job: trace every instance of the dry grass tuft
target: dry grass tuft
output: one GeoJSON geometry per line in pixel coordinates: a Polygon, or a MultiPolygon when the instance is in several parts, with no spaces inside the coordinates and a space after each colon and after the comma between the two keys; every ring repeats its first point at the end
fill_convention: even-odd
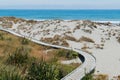
{"type": "Polygon", "coordinates": [[[82,36],[78,41],[81,42],[88,42],[95,43],[95,41],[90,38],[82,36]]]}
{"type": "Polygon", "coordinates": [[[61,35],[56,35],[52,38],[41,38],[41,41],[52,44],[57,45],[68,46],[70,45],[66,42],[66,38],[64,37],[59,36],[61,35]]]}
{"type": "Polygon", "coordinates": [[[108,80],[108,75],[104,74],[100,74],[98,75],[94,75],[94,80],[108,80]]]}

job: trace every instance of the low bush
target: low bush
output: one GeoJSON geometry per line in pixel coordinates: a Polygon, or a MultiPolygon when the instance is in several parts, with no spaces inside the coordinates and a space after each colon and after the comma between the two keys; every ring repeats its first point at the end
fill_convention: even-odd
{"type": "Polygon", "coordinates": [[[12,53],[14,54],[9,55],[7,61],[5,61],[9,64],[14,65],[19,65],[17,66],[22,65],[28,62],[29,59],[29,55],[27,54],[31,51],[29,49],[22,46],[23,47],[17,48],[16,48],[15,52],[12,53]]]}
{"type": "Polygon", "coordinates": [[[0,40],[4,40],[4,38],[3,34],[0,33],[0,40]]]}
{"type": "Polygon", "coordinates": [[[1,67],[0,70],[0,80],[25,80],[23,76],[14,68],[1,67]]]}
{"type": "Polygon", "coordinates": [[[91,74],[87,74],[81,79],[84,80],[94,80],[93,77],[93,75],[91,74]]]}
{"type": "Polygon", "coordinates": [[[73,65],[75,66],[71,65],[59,64],[58,67],[59,65],[59,69],[61,77],[62,79],[64,77],[71,72],[79,66],[77,66],[73,65]]]}
{"type": "Polygon", "coordinates": [[[57,66],[47,63],[46,62],[42,60],[43,61],[37,62],[32,63],[28,69],[28,73],[26,77],[27,80],[60,80],[61,79],[60,75],[60,71],[58,70],[57,66]]]}
{"type": "Polygon", "coordinates": [[[95,41],[87,37],[82,36],[79,40],[81,43],[83,41],[88,42],[95,43],[95,41]]]}
{"type": "Polygon", "coordinates": [[[25,38],[22,38],[21,43],[21,44],[26,45],[30,44],[29,43],[29,40],[25,38]]]}
{"type": "Polygon", "coordinates": [[[73,59],[77,57],[78,57],[78,53],[74,52],[76,51],[68,50],[64,50],[62,49],[58,51],[57,56],[62,57],[64,57],[68,59],[73,59]]]}

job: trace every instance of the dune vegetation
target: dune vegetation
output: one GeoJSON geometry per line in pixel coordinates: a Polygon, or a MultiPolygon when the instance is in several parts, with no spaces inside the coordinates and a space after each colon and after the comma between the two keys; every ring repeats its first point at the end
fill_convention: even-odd
{"type": "Polygon", "coordinates": [[[44,46],[31,42],[31,41],[24,38],[17,37],[6,32],[0,31],[0,66],[0,80],[44,80],[59,80],[66,75],[79,66],[81,64],[72,63],[74,64],[61,64],[61,62],[59,61],[74,59],[74,58],[78,57],[78,54],[73,51],[63,50],[65,49],[56,49],[49,47],[44,46]]]}

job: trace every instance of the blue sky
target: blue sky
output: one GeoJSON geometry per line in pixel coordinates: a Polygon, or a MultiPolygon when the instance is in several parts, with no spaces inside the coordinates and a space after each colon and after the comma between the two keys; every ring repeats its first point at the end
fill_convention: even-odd
{"type": "Polygon", "coordinates": [[[120,9],[120,0],[0,0],[0,9],[120,9]]]}

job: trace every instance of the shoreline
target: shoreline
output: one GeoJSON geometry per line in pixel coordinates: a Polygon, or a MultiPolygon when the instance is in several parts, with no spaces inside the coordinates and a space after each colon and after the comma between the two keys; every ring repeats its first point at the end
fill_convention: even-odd
{"type": "Polygon", "coordinates": [[[44,21],[57,20],[70,21],[84,21],[89,20],[93,22],[108,23],[108,22],[113,23],[120,23],[120,20],[96,20],[84,19],[29,19],[23,18],[26,20],[31,20],[40,21],[44,21]]]}
{"type": "Polygon", "coordinates": [[[85,19],[58,19],[60,18],[52,19],[33,19],[21,17],[11,16],[0,16],[0,18],[5,17],[12,17],[19,18],[23,19],[28,20],[40,21],[44,21],[57,20],[70,21],[85,21],[89,20],[90,21],[95,22],[108,23],[108,22],[113,23],[120,23],[120,20],[103,20],[105,19],[101,20],[97,20],[85,19]]]}

